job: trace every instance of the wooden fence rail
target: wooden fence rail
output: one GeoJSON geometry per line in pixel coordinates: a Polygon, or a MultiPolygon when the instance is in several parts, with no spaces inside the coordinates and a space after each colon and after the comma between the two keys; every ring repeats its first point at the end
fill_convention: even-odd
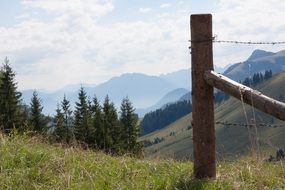
{"type": "Polygon", "coordinates": [[[276,100],[271,98],[264,95],[260,92],[252,89],[246,86],[236,82],[224,76],[213,71],[206,71],[204,74],[204,78],[208,84],[215,87],[216,88],[223,91],[240,100],[241,100],[241,95],[244,102],[256,108],[281,120],[285,120],[285,103],[276,100]]]}
{"type": "Polygon", "coordinates": [[[259,92],[236,82],[220,74],[215,73],[213,70],[213,57],[212,24],[212,14],[200,14],[198,15],[191,15],[191,50],[192,54],[191,58],[192,64],[192,108],[193,144],[194,168],[194,176],[199,179],[206,178],[216,178],[216,159],[214,117],[214,97],[213,93],[214,87],[226,92],[235,97],[242,100],[246,103],[253,106],[262,111],[285,121],[285,104],[264,95],[259,92]]]}

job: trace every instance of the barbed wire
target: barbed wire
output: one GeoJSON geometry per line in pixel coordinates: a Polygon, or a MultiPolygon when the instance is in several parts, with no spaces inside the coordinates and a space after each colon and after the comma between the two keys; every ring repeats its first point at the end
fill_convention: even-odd
{"type": "MultiPolygon", "coordinates": [[[[212,39],[204,40],[189,40],[190,43],[206,43],[210,42],[215,43],[234,44],[239,45],[239,44],[244,45],[280,45],[285,44],[285,41],[245,41],[229,40],[217,40],[216,37],[212,37],[212,39]]],[[[190,52],[191,55],[191,45],[189,46],[190,52]]]]}
{"type": "Polygon", "coordinates": [[[215,123],[215,124],[227,126],[231,126],[246,127],[256,127],[254,126],[259,127],[269,127],[274,128],[281,127],[285,127],[285,125],[280,125],[270,124],[262,123],[254,124],[238,123],[233,123],[225,121],[218,121],[216,122],[215,123]]]}
{"type": "Polygon", "coordinates": [[[239,41],[223,40],[211,40],[215,43],[224,43],[239,44],[254,45],[272,45],[285,44],[285,41],[281,41],[269,42],[260,42],[244,41],[239,41]]]}
{"type": "Polygon", "coordinates": [[[236,44],[253,45],[276,45],[285,44],[285,41],[246,41],[230,40],[219,40],[218,41],[217,36],[213,36],[212,39],[202,40],[189,40],[189,42],[200,43],[206,42],[221,43],[236,44]]]}

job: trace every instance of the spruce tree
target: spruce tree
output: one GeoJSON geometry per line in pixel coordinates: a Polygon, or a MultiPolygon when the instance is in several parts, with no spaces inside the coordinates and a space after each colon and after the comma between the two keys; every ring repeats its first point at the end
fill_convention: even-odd
{"type": "Polygon", "coordinates": [[[121,105],[120,109],[121,109],[120,113],[121,113],[120,117],[120,121],[122,125],[123,129],[122,136],[123,147],[127,152],[132,153],[137,153],[137,151],[140,151],[139,145],[137,141],[139,134],[140,129],[139,128],[138,121],[138,117],[136,113],[135,115],[135,110],[132,105],[131,101],[130,101],[127,96],[122,102],[121,105]]]}
{"type": "Polygon", "coordinates": [[[104,101],[103,108],[103,146],[106,151],[111,151],[114,153],[118,153],[120,150],[120,146],[121,132],[120,127],[118,123],[118,118],[116,110],[114,104],[112,103],[107,95],[104,101]]]}
{"type": "Polygon", "coordinates": [[[267,80],[271,78],[272,76],[272,70],[270,69],[271,70],[266,70],[264,75],[264,79],[267,80]]]}
{"type": "Polygon", "coordinates": [[[73,137],[73,122],[72,111],[70,107],[70,100],[69,102],[64,94],[64,97],[61,103],[62,112],[63,118],[63,125],[65,133],[65,138],[63,140],[68,143],[70,142],[70,141],[73,137]]]}
{"type": "Polygon", "coordinates": [[[38,96],[38,93],[35,91],[34,91],[32,96],[30,106],[31,108],[30,123],[31,130],[37,132],[42,132],[46,131],[47,127],[47,121],[45,117],[42,113],[43,107],[41,104],[41,100],[38,96]]]}
{"type": "Polygon", "coordinates": [[[271,68],[269,71],[269,78],[271,78],[273,74],[271,68]]]}
{"type": "Polygon", "coordinates": [[[96,96],[94,96],[93,100],[92,109],[91,107],[93,121],[92,126],[92,131],[91,129],[93,142],[96,148],[104,149],[104,139],[103,126],[102,109],[96,96]]]}
{"type": "Polygon", "coordinates": [[[87,105],[87,110],[86,112],[84,121],[86,126],[87,131],[87,135],[86,136],[85,141],[89,146],[90,147],[94,148],[96,144],[95,141],[95,128],[93,126],[93,119],[92,106],[93,108],[92,102],[89,96],[87,102],[88,107],[87,105]]]}
{"type": "Polygon", "coordinates": [[[28,105],[24,104],[20,105],[19,113],[21,124],[20,129],[19,127],[19,132],[23,132],[29,130],[29,125],[30,113],[30,109],[28,105]]]}
{"type": "Polygon", "coordinates": [[[262,83],[264,80],[264,76],[261,72],[260,75],[260,79],[262,83]]]}
{"type": "Polygon", "coordinates": [[[53,133],[55,137],[58,142],[64,142],[65,140],[66,130],[65,132],[64,125],[64,116],[61,110],[59,105],[57,105],[56,114],[54,118],[54,131],[53,133]]]}
{"type": "Polygon", "coordinates": [[[91,116],[87,100],[87,96],[85,91],[83,87],[81,87],[79,92],[78,97],[79,100],[76,104],[74,115],[75,115],[74,126],[74,131],[76,139],[80,141],[85,142],[88,140],[88,133],[90,129],[90,127],[92,123],[91,116]]]}
{"type": "Polygon", "coordinates": [[[1,67],[0,72],[0,86],[2,84],[3,72],[1,67]]]}
{"type": "Polygon", "coordinates": [[[15,73],[12,69],[7,58],[5,58],[3,65],[1,69],[0,81],[0,125],[1,129],[5,132],[9,132],[14,128],[20,128],[21,124],[19,113],[19,108],[21,95],[17,90],[17,84],[15,81],[15,73]]]}

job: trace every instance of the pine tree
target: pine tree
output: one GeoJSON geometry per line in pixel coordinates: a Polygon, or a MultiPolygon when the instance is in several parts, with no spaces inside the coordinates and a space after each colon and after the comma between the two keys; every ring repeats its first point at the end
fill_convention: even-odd
{"type": "Polygon", "coordinates": [[[75,114],[74,129],[76,131],[74,131],[76,139],[83,142],[86,142],[88,137],[88,133],[90,129],[92,122],[90,111],[88,106],[87,97],[86,93],[83,87],[81,87],[79,92],[78,97],[79,101],[77,103],[76,101],[76,106],[74,116],[75,114]]]}
{"type": "Polygon", "coordinates": [[[252,81],[252,85],[255,86],[260,83],[260,78],[259,73],[255,73],[253,76],[252,81]]]}
{"type": "Polygon", "coordinates": [[[0,73],[0,86],[2,82],[3,72],[1,68],[0,73]]]}
{"type": "Polygon", "coordinates": [[[19,108],[21,95],[17,90],[17,84],[14,79],[15,78],[15,74],[11,67],[7,58],[5,58],[3,65],[1,69],[0,88],[0,125],[1,129],[5,132],[9,132],[14,128],[20,128],[21,124],[19,113],[19,108]]]}
{"type": "Polygon", "coordinates": [[[269,78],[271,78],[273,74],[271,68],[269,71],[269,78]]]}
{"type": "Polygon", "coordinates": [[[29,130],[29,125],[30,113],[30,109],[28,105],[23,104],[21,105],[20,106],[19,113],[21,124],[20,129],[19,127],[19,132],[23,132],[29,130]]]}
{"type": "Polygon", "coordinates": [[[116,110],[113,103],[112,103],[107,95],[104,101],[103,108],[103,146],[106,151],[111,151],[114,153],[118,153],[120,148],[119,141],[121,138],[121,133],[120,128],[118,122],[118,118],[116,110]]]}
{"type": "Polygon", "coordinates": [[[103,149],[104,147],[104,138],[103,123],[102,109],[96,96],[94,96],[93,101],[92,109],[91,109],[93,117],[92,130],[92,134],[94,142],[93,142],[97,148],[103,149]]]}
{"type": "Polygon", "coordinates": [[[260,81],[263,82],[264,80],[264,75],[262,73],[258,73],[260,74],[260,81]]]}
{"type": "Polygon", "coordinates": [[[65,132],[65,138],[63,140],[68,143],[70,142],[70,141],[73,137],[73,122],[72,111],[70,107],[70,101],[67,100],[65,94],[64,97],[61,103],[62,112],[63,118],[63,125],[65,132]]]}
{"type": "Polygon", "coordinates": [[[30,105],[31,109],[30,124],[31,130],[34,131],[38,132],[42,132],[46,131],[47,127],[47,121],[45,117],[42,113],[43,107],[41,104],[41,100],[38,96],[38,93],[35,91],[34,91],[32,96],[30,105]]]}
{"type": "Polygon", "coordinates": [[[246,77],[243,82],[242,84],[246,86],[250,86],[250,85],[252,82],[250,78],[248,77],[246,77]]]}
{"type": "Polygon", "coordinates": [[[54,118],[54,131],[53,133],[55,137],[58,142],[62,142],[65,141],[65,136],[66,132],[64,128],[64,116],[61,110],[59,105],[57,105],[56,114],[54,118]]]}
{"type": "Polygon", "coordinates": [[[95,128],[93,126],[93,115],[92,111],[93,107],[92,102],[89,96],[88,98],[87,103],[88,107],[87,105],[87,111],[85,117],[85,125],[87,126],[86,130],[87,128],[87,134],[85,140],[85,142],[90,146],[88,147],[94,148],[96,146],[95,135],[95,128]]]}
{"type": "Polygon", "coordinates": [[[272,70],[266,70],[264,76],[264,80],[267,80],[271,78],[272,76],[272,70]]]}
{"type": "Polygon", "coordinates": [[[140,147],[138,142],[137,141],[139,134],[140,129],[139,128],[138,121],[138,117],[136,113],[135,115],[135,110],[132,105],[131,101],[127,98],[123,99],[120,109],[121,109],[120,121],[122,125],[123,129],[122,134],[123,147],[127,152],[132,153],[136,153],[139,151],[140,147]]]}

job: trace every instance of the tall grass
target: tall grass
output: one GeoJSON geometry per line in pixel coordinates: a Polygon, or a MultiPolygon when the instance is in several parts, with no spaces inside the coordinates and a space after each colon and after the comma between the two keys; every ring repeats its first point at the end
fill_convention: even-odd
{"type": "Polygon", "coordinates": [[[51,145],[39,138],[33,138],[23,135],[12,135],[9,137],[0,135],[0,189],[84,189],[140,189],[138,190],[149,189],[285,189],[285,169],[282,162],[269,163],[264,161],[259,161],[249,158],[245,158],[238,161],[218,163],[217,179],[213,181],[201,181],[193,180],[192,173],[192,162],[178,162],[170,160],[145,160],[125,156],[117,157],[113,157],[100,152],[96,152],[89,150],[83,150],[75,148],[63,148],[60,146],[51,145]]]}
{"type": "Polygon", "coordinates": [[[178,181],[186,176],[190,176],[192,169],[192,163],[177,163],[173,161],[155,161],[141,160],[129,157],[113,157],[100,152],[94,152],[90,150],[84,150],[73,148],[68,148],[64,149],[59,146],[58,147],[46,144],[37,138],[32,138],[25,136],[12,135],[11,137],[2,136],[0,140],[0,189],[85,189],[173,189],[178,181]]]}

